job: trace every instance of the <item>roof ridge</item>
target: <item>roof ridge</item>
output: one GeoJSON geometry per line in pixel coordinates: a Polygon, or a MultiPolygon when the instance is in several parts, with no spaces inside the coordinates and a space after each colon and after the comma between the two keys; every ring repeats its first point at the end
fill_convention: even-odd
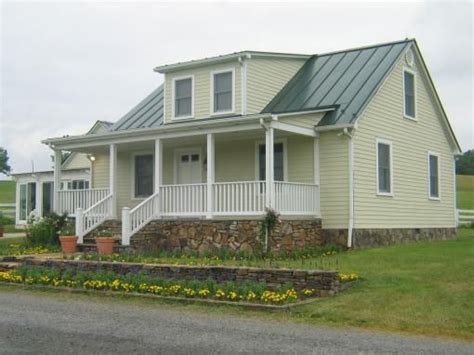
{"type": "Polygon", "coordinates": [[[323,53],[319,54],[314,54],[314,56],[321,57],[329,55],[332,55],[345,52],[358,51],[362,50],[391,45],[394,45],[402,43],[406,43],[411,42],[416,40],[413,38],[405,38],[407,39],[397,41],[387,42],[376,44],[364,46],[355,47],[346,49],[328,52],[323,53]]]}

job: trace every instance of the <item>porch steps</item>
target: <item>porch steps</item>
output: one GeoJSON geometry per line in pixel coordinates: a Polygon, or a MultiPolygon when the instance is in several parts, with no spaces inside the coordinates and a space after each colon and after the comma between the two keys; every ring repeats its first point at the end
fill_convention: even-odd
{"type": "MultiPolygon", "coordinates": [[[[78,245],[78,250],[84,252],[97,252],[95,238],[98,231],[102,229],[107,229],[112,231],[116,235],[121,236],[121,221],[117,220],[107,220],[99,226],[88,234],[84,236],[83,244],[78,245]]],[[[114,252],[118,252],[124,247],[120,244],[121,238],[115,240],[114,248],[114,252]]]]}

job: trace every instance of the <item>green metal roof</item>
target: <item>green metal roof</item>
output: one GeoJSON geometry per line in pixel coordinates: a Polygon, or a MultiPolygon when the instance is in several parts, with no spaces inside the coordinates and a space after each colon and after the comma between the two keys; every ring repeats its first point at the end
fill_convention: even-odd
{"type": "Polygon", "coordinates": [[[332,107],[336,110],[327,113],[321,121],[318,126],[337,124],[350,124],[355,120],[396,62],[399,57],[406,48],[411,45],[412,39],[396,42],[314,56],[310,58],[296,74],[262,112],[267,113],[278,113],[306,111],[332,107]]]}
{"type": "Polygon", "coordinates": [[[163,123],[163,101],[164,99],[163,94],[164,90],[162,84],[138,104],[133,108],[110,128],[110,131],[118,131],[139,128],[149,128],[161,126],[163,123]]]}

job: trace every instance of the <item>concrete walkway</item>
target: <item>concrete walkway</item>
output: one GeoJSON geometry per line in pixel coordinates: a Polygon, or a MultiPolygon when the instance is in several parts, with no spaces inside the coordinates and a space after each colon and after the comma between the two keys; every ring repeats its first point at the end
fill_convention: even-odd
{"type": "Polygon", "coordinates": [[[4,233],[4,235],[0,240],[5,239],[18,238],[22,238],[26,237],[26,233],[24,232],[18,232],[14,233],[4,233]]]}
{"type": "Polygon", "coordinates": [[[370,353],[392,353],[415,354],[425,353],[452,354],[472,354],[473,344],[459,341],[450,341],[434,338],[405,336],[349,329],[336,329],[219,314],[208,315],[185,307],[174,307],[146,302],[133,302],[112,298],[83,296],[77,297],[73,294],[52,294],[2,286],[0,290],[0,354],[72,353],[83,354],[177,353],[196,354],[249,352],[254,353],[331,353],[339,354],[370,353]]]}

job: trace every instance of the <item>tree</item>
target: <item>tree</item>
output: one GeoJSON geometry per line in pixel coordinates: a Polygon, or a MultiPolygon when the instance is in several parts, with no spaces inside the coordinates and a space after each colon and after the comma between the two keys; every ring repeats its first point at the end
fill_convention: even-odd
{"type": "Polygon", "coordinates": [[[473,150],[469,150],[467,151],[461,156],[457,159],[456,164],[456,174],[461,175],[474,175],[474,148],[473,150]]]}
{"type": "Polygon", "coordinates": [[[6,175],[9,175],[11,168],[8,163],[9,158],[8,155],[7,150],[2,147],[0,147],[0,173],[2,173],[6,175]]]}

